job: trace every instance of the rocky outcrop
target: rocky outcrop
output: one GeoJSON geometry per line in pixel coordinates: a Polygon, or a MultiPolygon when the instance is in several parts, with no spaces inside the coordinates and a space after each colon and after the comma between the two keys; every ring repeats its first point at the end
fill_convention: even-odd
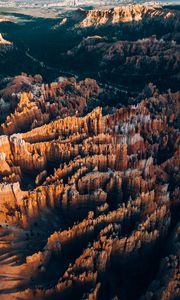
{"type": "Polygon", "coordinates": [[[146,294],[140,300],[153,299],[154,296],[158,299],[171,299],[172,295],[175,298],[179,296],[179,289],[178,285],[179,279],[179,256],[180,230],[179,223],[172,234],[168,247],[167,256],[162,259],[157,275],[155,279],[150,285],[146,294]]]}
{"type": "Polygon", "coordinates": [[[4,39],[1,33],[0,34],[0,45],[11,45],[12,43],[11,42],[4,39]]]}
{"type": "Polygon", "coordinates": [[[14,47],[13,43],[3,38],[2,34],[0,32],[0,61],[1,59],[0,65],[2,66],[5,61],[6,61],[6,57],[12,53],[14,49],[14,47]]]}
{"type": "MultiPolygon", "coordinates": [[[[44,31],[48,34],[48,45],[53,44],[38,59],[31,53],[33,46],[24,53],[0,37],[0,68],[4,74],[16,74],[26,67],[34,73],[41,69],[46,76],[44,84],[42,76],[38,74],[31,76],[24,73],[18,76],[1,78],[0,83],[0,275],[0,299],[5,300],[21,299],[36,300],[54,299],[97,300],[138,300],[168,300],[177,298],[179,294],[179,211],[180,154],[179,121],[180,102],[179,83],[179,10],[165,6],[143,4],[91,10],[80,9],[71,11],[60,24],[60,19],[48,21],[44,31]],[[60,77],[50,83],[49,76],[58,77],[57,72],[63,69],[79,71],[79,77],[60,77]],[[97,79],[84,78],[90,74],[97,79]],[[64,34],[63,39],[58,38],[60,32],[64,34]]],[[[44,21],[33,19],[33,30],[36,29],[36,39],[43,29],[44,21]]]]}
{"type": "Polygon", "coordinates": [[[159,5],[149,5],[145,4],[141,5],[138,4],[134,5],[131,4],[127,5],[116,7],[109,9],[97,9],[89,11],[84,19],[80,24],[80,28],[81,27],[100,26],[105,25],[121,23],[126,22],[139,21],[145,18],[151,18],[155,16],[161,18],[167,19],[173,18],[174,14],[162,9],[163,8],[159,5]]]}
{"type": "MultiPolygon", "coordinates": [[[[82,81],[77,82],[74,78],[65,79],[62,81],[52,83],[49,85],[42,84],[37,85],[34,81],[36,81],[36,77],[32,78],[27,78],[26,80],[30,85],[31,92],[25,92],[18,95],[20,99],[14,113],[9,115],[8,116],[4,124],[1,125],[1,130],[4,134],[9,135],[18,132],[20,132],[46,124],[53,120],[60,118],[58,117],[64,118],[70,115],[82,116],[84,112],[88,110],[88,106],[93,102],[98,103],[97,98],[101,91],[95,80],[89,79],[88,78],[82,81]]],[[[9,86],[1,94],[5,96],[8,90],[12,88],[10,83],[9,86]]],[[[13,86],[18,86],[18,81],[21,81],[21,78],[15,81],[13,86]]]]}
{"type": "MultiPolygon", "coordinates": [[[[11,272],[15,273],[18,279],[13,284],[6,280],[9,292],[1,290],[2,295],[30,299],[68,299],[72,298],[77,299],[121,299],[147,299],[155,294],[169,299],[177,295],[177,268],[178,260],[176,252],[171,252],[171,245],[175,237],[169,238],[169,234],[178,221],[179,165],[179,131],[177,126],[179,107],[179,93],[160,94],[151,83],[140,96],[150,95],[137,104],[116,109],[110,114],[103,115],[102,108],[98,106],[87,114],[85,107],[92,97],[100,92],[96,82],[89,79],[79,82],[73,79],[68,79],[62,82],[44,86],[40,83],[34,85],[33,90],[20,93],[15,111],[1,126],[4,134],[0,139],[0,200],[1,242],[2,259],[0,264],[4,269],[7,262],[11,272]],[[59,112],[60,118],[52,117],[57,103],[61,106],[62,102],[67,106],[67,115],[59,112]],[[70,99],[73,94],[84,98],[82,102],[77,101],[74,105],[70,99]],[[157,267],[162,259],[162,266],[158,276],[157,267]],[[170,265],[167,277],[165,272],[170,265]],[[152,282],[157,277],[157,284],[152,282]],[[48,114],[48,119],[43,118],[48,114]]],[[[177,234],[175,238],[177,244],[177,234]]]]}
{"type": "MultiPolygon", "coordinates": [[[[86,59],[86,68],[90,71],[98,70],[100,77],[107,79],[107,78],[114,82],[124,83],[134,86],[134,84],[139,85],[139,81],[141,81],[145,84],[147,80],[151,80],[163,86],[165,80],[174,80],[173,88],[177,88],[179,81],[179,45],[174,41],[167,41],[163,39],[157,39],[156,36],[148,36],[147,38],[139,39],[135,41],[122,41],[120,40],[112,41],[94,36],[86,38],[76,47],[67,53],[72,65],[77,66],[77,61],[81,60],[83,62],[88,55],[89,59],[86,59]],[[95,60],[95,65],[91,62],[95,60]]],[[[82,67],[78,67],[83,69],[83,63],[82,67]]]]}
{"type": "Polygon", "coordinates": [[[126,98],[125,103],[127,102],[126,94],[134,91],[140,92],[144,86],[150,82],[154,83],[165,92],[166,85],[174,91],[178,91],[179,81],[179,33],[180,17],[179,10],[172,6],[165,6],[146,4],[132,4],[111,8],[102,8],[84,11],[85,17],[80,23],[75,22],[73,29],[74,35],[79,37],[77,42],[67,49],[66,53],[61,54],[61,60],[63,65],[63,69],[73,71],[80,74],[84,73],[96,78],[101,82],[116,84],[121,90],[120,98],[126,98]]]}

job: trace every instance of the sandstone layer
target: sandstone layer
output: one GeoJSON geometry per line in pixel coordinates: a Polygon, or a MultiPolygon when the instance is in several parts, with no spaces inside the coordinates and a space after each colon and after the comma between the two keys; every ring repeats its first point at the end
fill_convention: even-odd
{"type": "Polygon", "coordinates": [[[97,9],[91,10],[86,12],[86,15],[84,19],[80,23],[80,27],[101,26],[103,25],[116,24],[135,21],[137,22],[143,20],[141,19],[145,19],[147,20],[154,17],[168,19],[172,19],[176,13],[172,12],[167,11],[169,10],[164,10],[162,6],[160,5],[149,5],[145,3],[146,4],[135,4],[123,5],[115,7],[108,9],[97,9]]]}
{"type": "Polygon", "coordinates": [[[27,78],[31,87],[30,91],[15,92],[15,109],[1,125],[0,150],[0,234],[0,266],[1,278],[0,287],[1,299],[118,299],[177,299],[179,292],[178,282],[179,254],[179,167],[180,163],[179,128],[180,94],[169,91],[163,95],[152,85],[146,86],[146,93],[142,93],[140,101],[127,107],[115,108],[109,113],[103,114],[102,107],[96,105],[101,89],[94,80],[88,79],[79,82],[73,78],[46,85],[41,82],[41,78],[27,78]],[[95,108],[89,112],[91,101],[95,104],[95,108]]]}

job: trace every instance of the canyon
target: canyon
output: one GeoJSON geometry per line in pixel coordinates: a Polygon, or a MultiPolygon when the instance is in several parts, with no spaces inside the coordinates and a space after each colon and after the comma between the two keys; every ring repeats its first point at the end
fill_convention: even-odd
{"type": "MultiPolygon", "coordinates": [[[[2,56],[0,63],[1,73],[2,76],[15,76],[23,72],[34,75],[41,73],[45,81],[50,83],[62,73],[66,76],[70,72],[83,79],[89,77],[96,79],[98,82],[103,83],[111,81],[112,84],[125,86],[128,92],[132,89],[138,89],[139,93],[145,85],[152,81],[162,90],[168,80],[168,86],[174,90],[179,84],[179,77],[178,73],[179,63],[179,32],[180,16],[178,6],[167,6],[147,4],[133,4],[120,6],[89,9],[83,8],[79,8],[59,11],[55,9],[54,16],[46,18],[36,12],[26,15],[20,10],[9,12],[8,10],[2,13],[2,17],[11,18],[13,20],[0,22],[0,31],[5,39],[11,41],[14,47],[11,51],[2,56]],[[12,63],[16,60],[16,64],[12,63]]],[[[47,10],[47,17],[51,12],[47,10]]]]}
{"type": "Polygon", "coordinates": [[[77,26],[81,32],[87,32],[79,44],[67,51],[66,55],[62,56],[67,66],[79,72],[86,72],[96,76],[97,80],[126,86],[127,90],[139,87],[139,91],[149,82],[153,81],[161,90],[165,87],[167,81],[170,88],[176,90],[179,85],[179,22],[180,18],[179,11],[166,9],[159,5],[137,5],[139,4],[111,8],[113,9],[90,10],[83,19],[77,26]]]}
{"type": "MultiPolygon", "coordinates": [[[[31,91],[17,92],[25,78],[16,78],[15,83],[17,90],[16,108],[1,125],[0,150],[0,184],[1,258],[0,264],[1,276],[0,290],[2,299],[93,299],[155,299],[171,299],[179,294],[178,282],[179,248],[179,200],[179,131],[178,126],[180,102],[180,94],[169,92],[162,94],[152,85],[147,86],[143,98],[135,104],[123,107],[104,115],[101,107],[94,104],[94,109],[88,113],[88,105],[97,99],[102,92],[95,80],[89,79],[79,82],[74,78],[65,79],[45,86],[40,76],[26,78],[31,87],[31,91]]],[[[12,85],[8,85],[2,93],[7,95],[12,85]]]]}
{"type": "Polygon", "coordinates": [[[159,5],[133,4],[113,8],[77,9],[52,20],[31,17],[16,24],[3,23],[0,38],[0,119],[0,300],[58,300],[167,300],[178,299],[180,292],[179,283],[180,237],[180,123],[179,58],[179,9],[159,5]],[[47,34],[49,44],[42,44],[42,32],[47,34]],[[41,52],[39,45],[44,46],[41,52]]]}

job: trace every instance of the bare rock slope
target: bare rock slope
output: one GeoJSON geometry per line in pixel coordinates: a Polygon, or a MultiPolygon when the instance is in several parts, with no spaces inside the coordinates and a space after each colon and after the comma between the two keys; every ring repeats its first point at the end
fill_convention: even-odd
{"type": "Polygon", "coordinates": [[[1,299],[141,299],[175,299],[179,293],[178,280],[179,252],[179,199],[179,132],[178,127],[179,93],[171,93],[161,94],[150,85],[147,89],[149,94],[137,104],[115,110],[110,114],[102,115],[102,108],[98,106],[88,114],[84,108],[92,97],[98,97],[99,88],[95,81],[89,79],[79,82],[72,79],[46,86],[37,82],[32,90],[20,93],[14,112],[6,118],[5,123],[0,127],[3,133],[0,138],[0,219],[1,223],[0,234],[0,268],[1,276],[0,287],[1,299]],[[56,99],[51,103],[51,98],[56,99]]]}

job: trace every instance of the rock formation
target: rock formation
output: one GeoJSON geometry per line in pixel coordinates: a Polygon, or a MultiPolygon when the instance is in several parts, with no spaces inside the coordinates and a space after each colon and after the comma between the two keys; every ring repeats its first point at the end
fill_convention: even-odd
{"type": "Polygon", "coordinates": [[[47,123],[59,117],[59,116],[64,117],[75,114],[80,116],[87,110],[89,105],[92,106],[91,102],[96,102],[92,105],[97,105],[99,95],[101,91],[95,80],[89,79],[88,78],[82,81],[77,82],[74,78],[65,79],[62,81],[51,83],[50,85],[46,84],[36,84],[37,78],[37,74],[34,78],[25,76],[18,76],[8,84],[6,88],[1,91],[2,97],[2,111],[4,108],[3,103],[8,101],[13,92],[15,98],[14,103],[18,103],[13,114],[8,115],[5,122],[1,126],[1,131],[5,134],[9,135],[18,132],[37,127],[47,123]],[[18,94],[18,91],[24,89],[24,93],[18,94]]]}
{"type": "MultiPolygon", "coordinates": [[[[53,51],[53,59],[56,63],[55,70],[47,60],[39,60],[31,55],[31,46],[22,57],[17,55],[15,46],[6,42],[0,34],[0,67],[8,76],[0,78],[0,300],[32,300],[121,300],[166,300],[179,299],[179,270],[180,170],[180,134],[179,49],[179,9],[143,4],[104,9],[71,11],[60,25],[60,19],[48,21],[45,32],[52,33],[53,48],[56,42],[58,57],[53,51]],[[50,73],[57,72],[63,65],[70,71],[79,70],[79,77],[60,77],[52,82],[42,78],[38,66],[50,73]],[[25,59],[26,64],[32,63],[33,77],[24,73],[18,76],[9,76],[10,61],[17,61],[25,59]],[[64,43],[70,35],[72,42],[59,51],[58,44],[64,43]],[[56,40],[57,34],[64,32],[64,37],[56,40]],[[62,66],[58,65],[59,54],[62,66]]],[[[37,22],[33,19],[33,26],[38,30],[37,22]]]]}
{"type": "MultiPolygon", "coordinates": [[[[169,80],[173,80],[173,88],[177,88],[179,84],[179,45],[174,41],[167,41],[162,38],[157,40],[156,36],[152,36],[134,41],[125,41],[119,40],[113,41],[95,36],[86,38],[76,47],[70,51],[68,51],[68,56],[72,64],[77,65],[77,60],[84,61],[88,54],[89,59],[87,60],[86,67],[90,71],[98,70],[100,78],[109,79],[114,82],[121,83],[125,83],[132,86],[140,86],[140,81],[144,84],[149,80],[154,82],[158,82],[161,87],[163,86],[165,81],[169,80]],[[95,64],[92,64],[92,62],[95,58],[95,64]]],[[[83,63],[79,68],[83,69],[83,63]]]]}
{"type": "Polygon", "coordinates": [[[178,9],[173,9],[173,6],[166,7],[157,5],[138,4],[136,5],[124,5],[114,8],[110,8],[87,10],[83,19],[75,24],[75,28],[78,35],[78,42],[70,49],[65,53],[61,55],[61,60],[64,61],[64,68],[73,70],[81,74],[84,72],[96,77],[99,81],[108,83],[119,84],[127,92],[134,90],[141,91],[144,85],[152,81],[163,91],[168,81],[168,87],[174,90],[178,90],[179,82],[179,36],[180,14],[178,9]]]}
{"type": "Polygon", "coordinates": [[[178,295],[178,258],[179,182],[179,143],[178,116],[180,103],[179,92],[162,94],[150,84],[146,89],[146,94],[151,94],[134,105],[116,109],[111,113],[104,115],[100,106],[88,112],[91,101],[95,101],[101,91],[95,81],[88,79],[78,82],[73,78],[49,85],[31,82],[29,91],[18,92],[14,113],[8,116],[1,126],[3,134],[0,138],[0,183],[1,258],[0,267],[4,274],[0,284],[1,299],[90,299],[155,299],[171,299],[178,295]]]}
{"type": "Polygon", "coordinates": [[[12,43],[11,42],[4,39],[1,33],[0,34],[0,44],[3,45],[11,45],[12,43]]]}
{"type": "Polygon", "coordinates": [[[86,16],[82,22],[80,23],[80,27],[100,26],[110,24],[116,24],[126,22],[139,21],[146,18],[146,20],[155,16],[160,18],[169,19],[173,18],[175,13],[164,10],[161,5],[135,4],[136,5],[130,4],[128,5],[122,5],[118,7],[114,7],[109,9],[105,8],[106,9],[96,9],[88,11],[87,10],[86,16]]]}

